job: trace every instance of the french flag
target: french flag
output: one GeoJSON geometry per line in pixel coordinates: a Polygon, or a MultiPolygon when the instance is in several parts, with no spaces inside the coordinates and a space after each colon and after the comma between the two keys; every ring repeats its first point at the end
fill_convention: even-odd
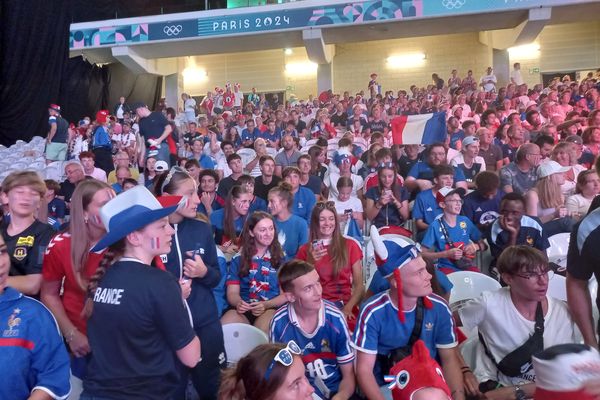
{"type": "Polygon", "coordinates": [[[393,143],[398,145],[411,144],[430,144],[436,142],[445,142],[446,136],[446,112],[438,112],[436,113],[414,115],[404,115],[396,117],[391,121],[393,139],[393,143]]]}

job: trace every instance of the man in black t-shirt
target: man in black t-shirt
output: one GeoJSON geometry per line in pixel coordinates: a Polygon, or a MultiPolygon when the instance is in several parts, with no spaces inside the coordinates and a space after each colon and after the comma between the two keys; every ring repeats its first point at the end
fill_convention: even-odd
{"type": "Polygon", "coordinates": [[[146,150],[145,159],[149,156],[154,156],[159,160],[165,161],[170,166],[170,154],[167,139],[172,132],[172,128],[167,119],[161,112],[151,112],[145,104],[141,103],[134,103],[131,108],[136,112],[139,119],[138,123],[140,134],[143,138],[146,145],[146,150]]]}
{"type": "Polygon", "coordinates": [[[269,190],[278,185],[281,180],[279,176],[274,175],[275,166],[275,162],[272,157],[267,155],[268,156],[263,156],[259,159],[259,163],[260,169],[262,174],[255,178],[255,183],[254,194],[268,202],[268,194],[269,190]]]}

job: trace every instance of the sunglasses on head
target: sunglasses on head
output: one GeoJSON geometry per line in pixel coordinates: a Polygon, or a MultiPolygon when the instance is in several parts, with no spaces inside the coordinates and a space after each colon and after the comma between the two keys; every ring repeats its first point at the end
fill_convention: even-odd
{"type": "Polygon", "coordinates": [[[301,355],[301,350],[294,340],[290,340],[284,349],[279,350],[269,365],[265,373],[265,380],[268,381],[274,367],[277,362],[281,364],[286,367],[292,366],[293,360],[293,355],[301,355]]]}
{"type": "Polygon", "coordinates": [[[161,193],[163,192],[165,187],[169,184],[175,173],[182,173],[186,175],[191,178],[189,174],[185,169],[178,166],[173,166],[169,171],[168,175],[167,176],[163,182],[161,186],[161,193]]]}
{"type": "Polygon", "coordinates": [[[335,203],[332,201],[323,202],[325,201],[320,201],[315,204],[315,208],[322,210],[325,209],[335,209],[335,203]]]}

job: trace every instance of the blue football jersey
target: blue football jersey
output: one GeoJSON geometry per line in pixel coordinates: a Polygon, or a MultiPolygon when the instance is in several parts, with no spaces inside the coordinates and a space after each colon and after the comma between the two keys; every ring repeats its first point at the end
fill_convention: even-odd
{"type": "Polygon", "coordinates": [[[304,332],[299,324],[292,304],[288,303],[280,308],[273,317],[270,328],[270,338],[272,342],[286,343],[293,339],[302,350],[302,359],[305,364],[307,377],[319,396],[323,398],[329,398],[338,391],[342,376],[339,365],[352,362],[355,356],[351,344],[350,334],[343,313],[332,303],[324,300],[319,317],[319,322],[315,331],[310,333],[304,332]]]}

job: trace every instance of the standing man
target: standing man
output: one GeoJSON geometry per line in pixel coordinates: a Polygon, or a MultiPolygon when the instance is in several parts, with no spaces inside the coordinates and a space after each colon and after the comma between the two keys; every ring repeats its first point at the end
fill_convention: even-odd
{"type": "Polygon", "coordinates": [[[514,62],[513,69],[510,73],[510,81],[517,86],[523,85],[524,81],[522,77],[520,69],[521,69],[521,66],[519,62],[515,63],[514,62]]]}
{"type": "Polygon", "coordinates": [[[68,122],[60,116],[60,106],[55,104],[51,104],[48,109],[49,113],[49,130],[47,135],[46,156],[46,160],[48,164],[54,161],[63,161],[66,159],[67,151],[68,129],[68,122]]]}
{"type": "Polygon", "coordinates": [[[124,115],[125,113],[129,113],[131,111],[129,107],[130,106],[126,104],[125,100],[126,100],[124,96],[119,97],[119,103],[116,104],[113,110],[113,115],[115,115],[117,119],[120,124],[123,124],[124,120],[124,115]]]}
{"type": "Polygon", "coordinates": [[[147,147],[144,159],[150,156],[154,156],[159,160],[165,161],[170,166],[170,154],[167,139],[172,132],[172,128],[167,119],[161,112],[151,112],[145,104],[139,102],[132,105],[132,110],[135,111],[139,119],[138,125],[140,133],[147,147]]]}
{"type": "Polygon", "coordinates": [[[433,359],[439,356],[445,379],[449,386],[454,400],[464,400],[465,396],[454,324],[451,313],[445,300],[433,294],[430,281],[432,277],[426,270],[426,264],[414,242],[407,238],[399,235],[380,235],[376,228],[372,226],[371,231],[379,273],[389,281],[390,289],[372,297],[361,308],[353,338],[353,346],[357,351],[357,378],[359,386],[364,395],[371,400],[383,400],[392,398],[390,390],[385,383],[384,378],[403,353],[410,353],[412,346],[411,340],[423,339],[433,359]]]}
{"type": "Polygon", "coordinates": [[[350,344],[350,336],[344,315],[341,310],[332,303],[322,299],[322,290],[319,275],[312,265],[300,260],[294,260],[284,264],[279,270],[278,279],[280,287],[288,303],[278,309],[271,322],[270,329],[270,341],[278,343],[286,343],[293,339],[302,349],[302,358],[306,366],[306,373],[308,380],[322,399],[348,399],[353,396],[355,388],[355,379],[353,363],[355,356],[350,344]]]}
{"type": "MultiPolygon", "coordinates": [[[[574,228],[570,237],[567,262],[567,293],[568,305],[573,318],[582,334],[585,344],[599,349],[596,333],[600,331],[600,320],[597,326],[594,326],[591,298],[588,284],[593,275],[600,281],[600,259],[597,245],[600,241],[600,208],[591,212],[579,223],[574,228]]],[[[595,299],[597,307],[600,306],[600,295],[595,299]]]]}

